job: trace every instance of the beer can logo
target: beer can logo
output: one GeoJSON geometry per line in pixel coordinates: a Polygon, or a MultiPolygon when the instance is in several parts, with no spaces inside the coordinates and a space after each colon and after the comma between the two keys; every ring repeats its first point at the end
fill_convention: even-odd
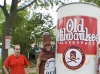
{"type": "MultiPolygon", "coordinates": [[[[88,58],[96,55],[97,43],[99,40],[99,36],[97,30],[97,19],[95,17],[83,16],[67,16],[65,17],[58,19],[57,32],[56,43],[57,41],[57,56],[58,54],[61,58],[62,61],[63,59],[63,63],[59,62],[59,64],[63,65],[61,66],[66,66],[63,68],[74,70],[85,70],[83,69],[87,70],[92,70],[95,68],[90,66],[94,65],[96,64],[91,62],[87,65],[85,63],[90,59],[88,58]],[[88,69],[90,68],[86,69],[88,67],[86,66],[90,67],[92,68],[88,69]]],[[[93,60],[92,58],[91,60],[93,60]]]]}
{"type": "Polygon", "coordinates": [[[56,39],[57,43],[57,53],[59,53],[59,54],[64,52],[65,49],[70,46],[77,46],[82,49],[85,54],[88,55],[86,54],[91,55],[95,55],[96,53],[96,47],[98,40],[99,42],[99,37],[97,33],[97,19],[93,17],[83,16],[70,16],[68,17],[64,17],[58,20],[57,31],[57,35],[56,39]]]}
{"type": "Polygon", "coordinates": [[[75,70],[80,68],[80,66],[81,68],[84,63],[85,59],[85,55],[83,51],[78,47],[74,46],[69,46],[71,47],[68,47],[65,51],[63,55],[63,61],[65,66],[70,69],[75,70]]]}

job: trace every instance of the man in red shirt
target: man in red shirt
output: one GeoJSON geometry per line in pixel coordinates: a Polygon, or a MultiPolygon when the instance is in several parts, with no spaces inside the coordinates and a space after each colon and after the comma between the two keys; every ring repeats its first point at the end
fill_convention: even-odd
{"type": "Polygon", "coordinates": [[[14,54],[11,55],[7,57],[3,65],[3,67],[5,74],[9,74],[8,67],[10,70],[10,74],[29,74],[29,63],[25,56],[20,54],[20,45],[16,44],[14,47],[14,54]],[[24,69],[24,66],[26,66],[26,69],[24,69]]]}

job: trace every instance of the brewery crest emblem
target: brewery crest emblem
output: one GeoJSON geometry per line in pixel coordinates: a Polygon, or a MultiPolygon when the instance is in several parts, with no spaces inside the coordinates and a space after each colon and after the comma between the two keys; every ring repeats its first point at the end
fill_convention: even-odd
{"type": "Polygon", "coordinates": [[[85,61],[85,54],[84,53],[79,47],[75,46],[71,46],[69,47],[64,51],[63,56],[63,60],[64,64],[67,68],[72,70],[76,70],[80,68],[81,68],[85,61]]]}

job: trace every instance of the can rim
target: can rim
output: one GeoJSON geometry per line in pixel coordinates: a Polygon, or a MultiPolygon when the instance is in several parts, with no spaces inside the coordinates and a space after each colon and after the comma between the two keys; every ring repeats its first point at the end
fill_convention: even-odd
{"type": "Polygon", "coordinates": [[[93,3],[87,2],[74,2],[70,3],[59,6],[57,10],[55,11],[58,12],[58,10],[62,7],[69,5],[76,4],[87,4],[98,7],[99,9],[100,7],[99,6],[93,3]]]}

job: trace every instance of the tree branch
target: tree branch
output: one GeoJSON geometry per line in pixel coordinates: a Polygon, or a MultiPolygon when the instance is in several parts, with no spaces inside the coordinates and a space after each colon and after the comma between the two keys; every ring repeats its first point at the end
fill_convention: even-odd
{"type": "Polygon", "coordinates": [[[0,6],[4,13],[6,20],[9,16],[9,14],[6,8],[6,0],[4,0],[4,6],[1,6],[0,4],[0,6]]]}
{"type": "Polygon", "coordinates": [[[16,13],[17,9],[18,0],[12,0],[11,8],[10,13],[11,14],[12,13],[16,13]]]}
{"type": "Polygon", "coordinates": [[[4,0],[4,7],[6,7],[6,0],[4,0]]]}
{"type": "Polygon", "coordinates": [[[17,10],[17,12],[18,12],[25,9],[26,8],[31,5],[38,0],[33,0],[32,2],[25,6],[17,10]]]}

